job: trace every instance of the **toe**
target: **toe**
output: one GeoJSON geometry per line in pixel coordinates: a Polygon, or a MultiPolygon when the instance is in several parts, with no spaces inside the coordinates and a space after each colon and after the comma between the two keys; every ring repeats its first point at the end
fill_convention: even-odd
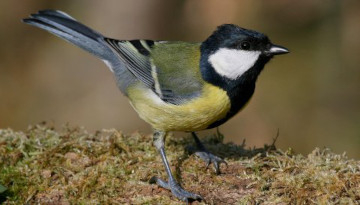
{"type": "Polygon", "coordinates": [[[213,164],[216,174],[220,174],[220,166],[222,163],[226,165],[227,167],[227,162],[221,158],[205,150],[203,150],[195,152],[195,155],[199,157],[201,159],[205,161],[206,165],[206,169],[208,169],[210,164],[213,164]]]}
{"type": "Polygon", "coordinates": [[[199,195],[189,192],[182,188],[179,184],[175,183],[170,183],[171,189],[172,192],[174,196],[175,196],[181,200],[186,202],[193,201],[200,201],[204,199],[199,195]]]}
{"type": "Polygon", "coordinates": [[[169,182],[165,182],[165,181],[155,176],[148,181],[152,184],[155,183],[161,187],[166,189],[171,190],[172,194],[179,199],[188,203],[192,201],[200,201],[204,199],[199,195],[189,192],[185,190],[175,181],[170,180],[169,182]]]}
{"type": "Polygon", "coordinates": [[[174,196],[175,196],[181,200],[187,202],[196,201],[200,201],[204,199],[199,195],[189,192],[183,189],[180,190],[176,190],[178,191],[173,192],[174,196]]]}
{"type": "Polygon", "coordinates": [[[219,163],[216,161],[212,164],[214,164],[214,168],[217,175],[221,174],[220,173],[219,163]]]}
{"type": "Polygon", "coordinates": [[[208,153],[207,152],[206,157],[202,158],[206,163],[206,168],[208,168],[211,163],[213,164],[216,174],[220,174],[220,166],[222,163],[226,165],[227,167],[227,162],[221,158],[210,153],[208,153]]]}
{"type": "Polygon", "coordinates": [[[170,187],[168,183],[161,179],[155,176],[153,176],[149,181],[150,184],[154,184],[155,183],[161,187],[166,189],[170,190],[170,187]]]}
{"type": "Polygon", "coordinates": [[[216,174],[220,174],[220,166],[222,163],[226,165],[227,167],[227,162],[221,159],[217,161],[213,161],[214,167],[216,174]]]}

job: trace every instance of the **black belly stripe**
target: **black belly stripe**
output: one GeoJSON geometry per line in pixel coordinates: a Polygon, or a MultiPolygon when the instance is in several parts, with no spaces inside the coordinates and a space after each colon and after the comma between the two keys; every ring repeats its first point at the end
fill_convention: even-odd
{"type": "Polygon", "coordinates": [[[245,106],[252,96],[254,92],[255,88],[255,83],[254,83],[252,84],[251,84],[239,86],[232,90],[227,90],[227,94],[229,97],[231,104],[231,106],[230,110],[225,117],[225,118],[217,120],[215,122],[208,126],[208,129],[214,128],[219,126],[224,123],[236,114],[245,106]]]}

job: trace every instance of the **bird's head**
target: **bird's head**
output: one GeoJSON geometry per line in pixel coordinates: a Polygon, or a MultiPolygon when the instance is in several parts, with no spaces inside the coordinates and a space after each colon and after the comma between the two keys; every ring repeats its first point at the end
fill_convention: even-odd
{"type": "Polygon", "coordinates": [[[201,61],[200,65],[205,78],[210,78],[210,81],[216,80],[233,81],[237,80],[246,73],[249,72],[256,78],[267,62],[275,55],[285,54],[289,52],[286,48],[272,44],[268,37],[261,33],[255,31],[242,28],[232,24],[225,24],[218,27],[216,31],[201,44],[201,61]],[[211,75],[217,75],[217,77],[211,75]]]}

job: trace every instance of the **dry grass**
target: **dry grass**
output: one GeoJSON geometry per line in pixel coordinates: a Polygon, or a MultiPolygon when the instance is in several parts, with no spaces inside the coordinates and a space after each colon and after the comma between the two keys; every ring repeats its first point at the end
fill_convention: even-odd
{"type": "MultiPolygon", "coordinates": [[[[149,185],[148,180],[155,175],[166,178],[160,158],[152,145],[151,137],[138,134],[125,135],[115,130],[104,130],[94,133],[87,133],[84,129],[65,127],[61,132],[45,125],[32,126],[27,132],[16,132],[9,129],[0,131],[0,182],[4,187],[0,185],[0,203],[9,204],[165,204],[179,204],[178,200],[171,196],[170,192],[154,185],[149,185]]],[[[229,167],[223,166],[221,175],[215,175],[213,169],[205,169],[205,163],[200,163],[194,155],[189,155],[185,150],[186,145],[194,143],[189,139],[169,138],[167,144],[167,153],[176,177],[186,189],[202,195],[206,201],[192,204],[349,204],[360,204],[360,161],[348,160],[345,154],[340,155],[332,153],[328,148],[322,150],[317,148],[307,156],[292,153],[291,149],[284,152],[272,146],[266,146],[260,149],[245,149],[245,145],[223,144],[221,135],[205,138],[207,146],[212,152],[226,159],[229,167]]]]}

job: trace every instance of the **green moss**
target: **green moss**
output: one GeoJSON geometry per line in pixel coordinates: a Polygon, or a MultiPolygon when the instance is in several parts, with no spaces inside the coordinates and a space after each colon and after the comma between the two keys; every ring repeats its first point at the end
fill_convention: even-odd
{"type": "MultiPolygon", "coordinates": [[[[155,175],[167,179],[160,158],[152,145],[151,135],[146,136],[136,133],[125,135],[115,130],[104,130],[89,134],[85,129],[65,127],[60,131],[56,131],[52,128],[45,125],[38,125],[30,128],[25,132],[16,132],[10,129],[0,130],[0,202],[7,204],[45,203],[62,204],[110,204],[114,203],[145,204],[179,204],[178,200],[171,196],[170,192],[155,185],[149,185],[148,180],[155,175]]],[[[348,159],[345,154],[338,155],[333,153],[328,149],[316,149],[307,156],[295,154],[291,149],[284,152],[276,149],[274,145],[266,146],[260,149],[246,149],[245,144],[239,145],[222,143],[223,136],[219,133],[215,136],[210,136],[204,139],[209,150],[215,154],[226,159],[228,166],[222,166],[222,175],[215,175],[212,167],[206,169],[205,164],[193,155],[189,155],[185,148],[193,143],[190,138],[181,138],[169,137],[166,148],[169,159],[176,177],[186,189],[202,195],[208,204],[290,204],[360,204],[360,162],[348,159]]]]}
{"type": "Polygon", "coordinates": [[[6,191],[8,189],[0,184],[0,194],[6,191]]]}

